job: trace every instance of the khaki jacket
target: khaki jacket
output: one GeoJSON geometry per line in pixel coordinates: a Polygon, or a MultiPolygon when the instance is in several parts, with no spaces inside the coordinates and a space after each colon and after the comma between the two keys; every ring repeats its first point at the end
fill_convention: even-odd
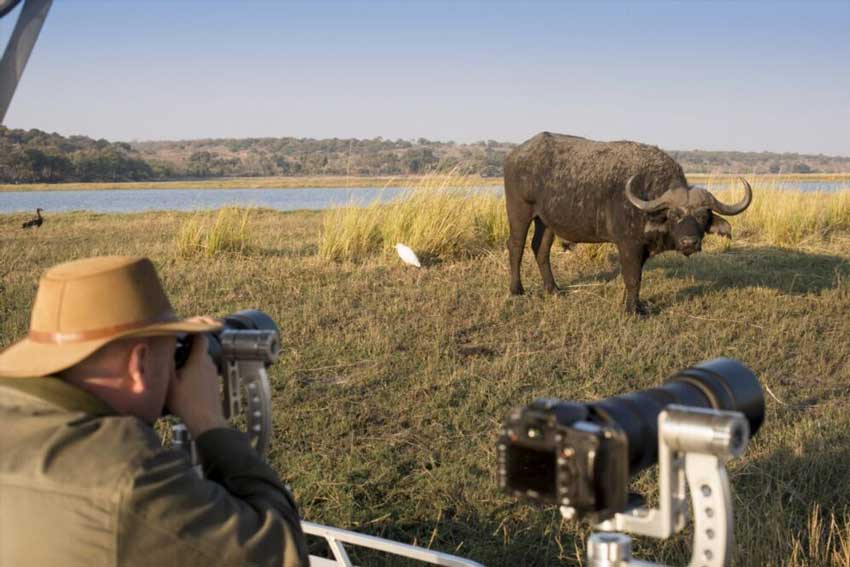
{"type": "Polygon", "coordinates": [[[56,378],[0,379],[0,567],[132,567],[293,566],[309,564],[295,504],[274,471],[258,457],[242,433],[228,429],[214,429],[196,439],[207,480],[197,477],[182,451],[163,449],[155,432],[139,418],[117,415],[100,400],[56,378]]]}

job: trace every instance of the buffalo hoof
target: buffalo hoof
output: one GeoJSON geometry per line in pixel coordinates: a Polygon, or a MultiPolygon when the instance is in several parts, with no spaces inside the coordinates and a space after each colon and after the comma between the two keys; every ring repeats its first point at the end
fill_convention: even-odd
{"type": "Polygon", "coordinates": [[[627,302],[624,307],[624,312],[628,315],[634,315],[640,317],[644,317],[652,314],[648,306],[645,302],[639,300],[635,302],[627,302]]]}
{"type": "Polygon", "coordinates": [[[519,285],[510,287],[510,291],[511,295],[517,296],[525,294],[524,293],[524,289],[522,285],[521,284],[519,285]]]}
{"type": "Polygon", "coordinates": [[[544,292],[551,295],[562,294],[563,292],[557,285],[553,285],[551,286],[544,286],[544,292]]]}

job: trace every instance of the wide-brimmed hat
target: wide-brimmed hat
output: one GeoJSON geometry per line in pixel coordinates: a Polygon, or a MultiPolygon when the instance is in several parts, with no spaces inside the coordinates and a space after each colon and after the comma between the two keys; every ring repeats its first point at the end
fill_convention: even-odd
{"type": "Polygon", "coordinates": [[[39,377],[59,372],[78,363],[109,342],[122,338],[205,332],[220,329],[218,325],[178,319],[168,301],[154,267],[148,258],[109,256],[78,260],[57,265],[47,271],[41,278],[33,307],[28,335],[0,354],[0,377],[39,377]]]}

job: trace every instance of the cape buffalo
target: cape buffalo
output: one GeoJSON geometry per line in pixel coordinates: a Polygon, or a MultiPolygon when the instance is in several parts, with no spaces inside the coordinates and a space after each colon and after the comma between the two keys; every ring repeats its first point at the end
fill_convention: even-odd
{"type": "Polygon", "coordinates": [[[557,291],[550,264],[550,249],[556,235],[569,243],[590,243],[613,242],[618,250],[625,285],[624,308],[627,313],[646,313],[645,307],[639,299],[642,268],[649,256],[668,250],[677,250],[687,256],[700,250],[703,236],[708,233],[731,237],[731,225],[716,214],[735,215],[744,211],[752,201],[752,189],[742,177],[746,194],[740,202],[732,205],[721,203],[708,190],[689,187],[682,169],[671,157],[656,147],[628,141],[604,143],[573,136],[542,132],[515,149],[505,158],[505,194],[510,233],[508,244],[511,272],[510,290],[512,294],[523,294],[520,267],[528,229],[533,219],[535,225],[532,247],[547,292],[557,291]]]}

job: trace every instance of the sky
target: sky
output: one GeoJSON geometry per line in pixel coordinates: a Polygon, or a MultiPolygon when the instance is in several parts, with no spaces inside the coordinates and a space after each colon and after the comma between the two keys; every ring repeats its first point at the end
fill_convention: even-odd
{"type": "MultiPolygon", "coordinates": [[[[679,150],[695,149],[850,154],[850,2],[666,2],[352,1],[344,2],[55,0],[6,118],[6,126],[127,141],[257,137],[368,138],[520,142],[544,130],[603,140],[629,139],[679,150]]],[[[0,41],[4,47],[15,18],[0,19],[0,41]]]]}

